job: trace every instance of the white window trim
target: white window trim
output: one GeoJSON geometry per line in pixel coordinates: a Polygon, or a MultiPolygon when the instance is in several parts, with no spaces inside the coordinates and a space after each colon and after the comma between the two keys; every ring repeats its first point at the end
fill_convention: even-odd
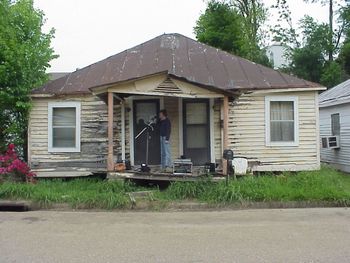
{"type": "Polygon", "coordinates": [[[68,101],[70,102],[49,102],[48,105],[48,152],[80,152],[80,148],[81,140],[80,136],[81,134],[81,122],[80,118],[81,114],[81,104],[82,103],[78,102],[68,101]],[[75,107],[76,109],[76,143],[75,147],[53,147],[53,139],[52,137],[53,133],[53,129],[52,125],[53,117],[52,119],[53,108],[65,108],[68,107],[75,107]]]}
{"type": "Polygon", "coordinates": [[[299,144],[299,110],[298,97],[296,96],[266,96],[265,99],[265,128],[266,142],[266,146],[298,146],[299,144]],[[270,127],[270,103],[274,101],[289,101],[293,102],[294,108],[294,135],[295,137],[293,142],[283,142],[285,141],[277,142],[271,142],[270,127]]]}

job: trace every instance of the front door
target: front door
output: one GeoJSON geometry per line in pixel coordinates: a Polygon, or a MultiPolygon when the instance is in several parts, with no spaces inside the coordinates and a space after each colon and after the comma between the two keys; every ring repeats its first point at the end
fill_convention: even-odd
{"type": "Polygon", "coordinates": [[[184,138],[184,154],[187,158],[191,158],[194,165],[203,165],[210,161],[210,137],[209,114],[209,100],[205,99],[197,99],[193,100],[183,100],[183,107],[184,121],[183,125],[184,131],[183,130],[184,138]]]}
{"type": "MultiPolygon", "coordinates": [[[[142,163],[146,163],[146,157],[147,133],[145,132],[136,139],[135,138],[146,126],[147,128],[147,123],[151,121],[154,117],[158,115],[159,109],[159,99],[153,99],[151,100],[134,100],[133,106],[134,136],[134,162],[137,166],[142,163]]],[[[153,131],[149,130],[148,164],[155,165],[160,164],[160,139],[159,130],[156,126],[153,131]]]]}

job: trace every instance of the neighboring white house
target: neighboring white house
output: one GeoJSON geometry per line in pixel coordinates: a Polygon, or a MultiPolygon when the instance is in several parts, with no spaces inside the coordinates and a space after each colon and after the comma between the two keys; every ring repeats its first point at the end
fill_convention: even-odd
{"type": "Polygon", "coordinates": [[[282,68],[289,65],[290,62],[286,56],[286,47],[278,43],[276,43],[271,45],[266,48],[266,54],[275,69],[282,68]]]}
{"type": "Polygon", "coordinates": [[[348,80],[335,87],[322,93],[319,97],[320,117],[320,132],[322,145],[321,154],[321,161],[332,165],[338,169],[350,173],[350,80],[348,80]]]}

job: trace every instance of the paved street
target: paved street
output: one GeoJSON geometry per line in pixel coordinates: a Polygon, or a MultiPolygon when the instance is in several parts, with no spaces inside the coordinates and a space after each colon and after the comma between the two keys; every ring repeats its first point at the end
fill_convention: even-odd
{"type": "Polygon", "coordinates": [[[256,210],[209,212],[96,212],[60,212],[42,211],[22,213],[0,213],[0,262],[157,262],[350,262],[350,209],[336,208],[320,209],[256,210]]]}

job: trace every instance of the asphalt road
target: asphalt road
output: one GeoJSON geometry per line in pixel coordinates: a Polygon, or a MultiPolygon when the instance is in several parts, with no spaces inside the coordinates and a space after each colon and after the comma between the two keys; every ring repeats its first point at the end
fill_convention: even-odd
{"type": "Polygon", "coordinates": [[[125,262],[339,262],[350,262],[350,209],[336,208],[318,209],[256,210],[230,211],[188,212],[63,212],[42,211],[21,213],[0,213],[0,262],[125,262]]]}

